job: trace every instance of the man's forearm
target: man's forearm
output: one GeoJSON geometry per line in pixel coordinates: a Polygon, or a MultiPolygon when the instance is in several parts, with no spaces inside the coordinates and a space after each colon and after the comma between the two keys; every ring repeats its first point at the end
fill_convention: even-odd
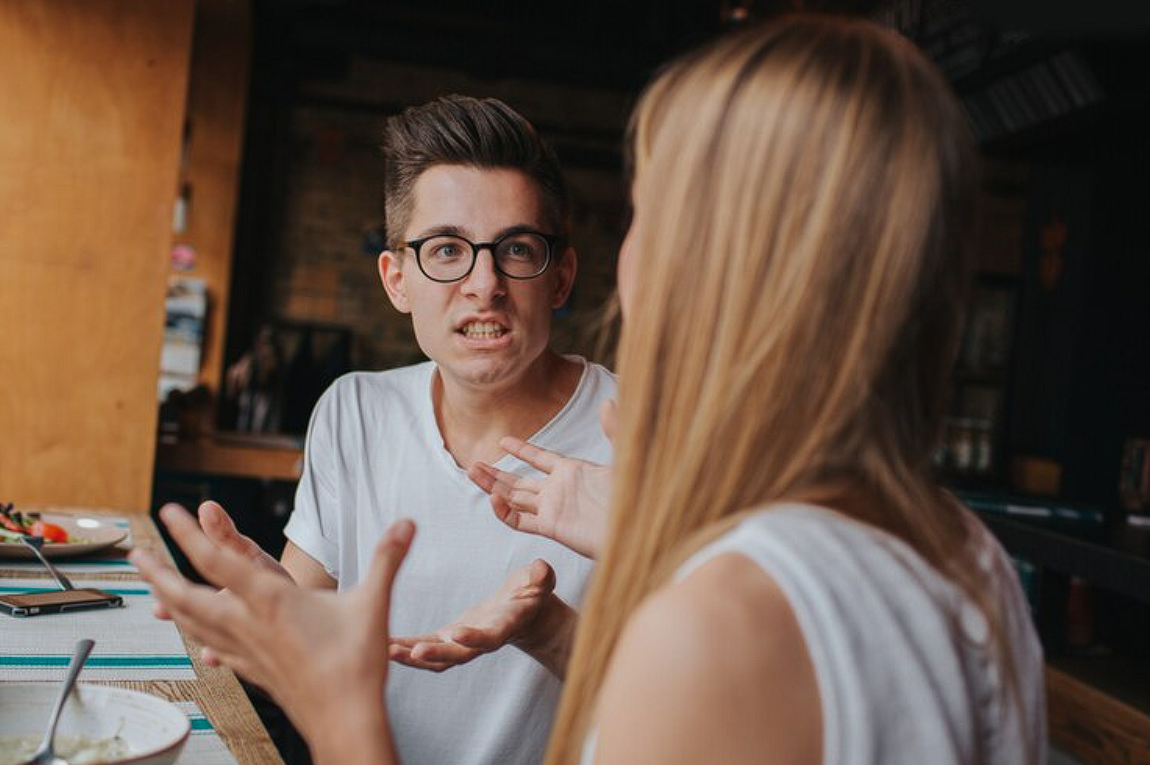
{"type": "Polygon", "coordinates": [[[280,564],[288,575],[300,586],[321,589],[336,589],[337,583],[326,571],[321,563],[313,558],[289,540],[286,544],[280,560],[280,564]]]}
{"type": "Polygon", "coordinates": [[[578,612],[552,593],[543,608],[528,634],[523,639],[515,641],[514,645],[536,660],[558,678],[564,679],[573,644],[573,640],[578,618],[578,612]]]}

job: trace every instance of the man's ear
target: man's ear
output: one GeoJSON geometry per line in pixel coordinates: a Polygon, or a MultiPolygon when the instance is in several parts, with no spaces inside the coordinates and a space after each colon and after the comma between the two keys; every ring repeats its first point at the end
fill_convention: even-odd
{"type": "Polygon", "coordinates": [[[572,247],[566,247],[554,269],[556,277],[552,303],[552,308],[557,309],[565,303],[570,294],[573,287],[577,270],[577,259],[576,250],[572,247]]]}
{"type": "Polygon", "coordinates": [[[390,250],[385,250],[380,255],[378,261],[378,269],[382,284],[392,305],[400,312],[406,314],[411,312],[410,303],[406,294],[405,275],[403,269],[403,255],[390,250]]]}

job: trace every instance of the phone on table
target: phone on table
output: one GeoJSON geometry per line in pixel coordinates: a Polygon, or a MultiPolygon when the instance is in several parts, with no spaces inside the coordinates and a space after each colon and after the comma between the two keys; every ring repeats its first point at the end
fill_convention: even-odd
{"type": "Polygon", "coordinates": [[[121,596],[93,588],[76,589],[45,592],[39,592],[0,594],[0,611],[15,617],[24,617],[67,612],[77,610],[120,607],[124,604],[121,596]]]}

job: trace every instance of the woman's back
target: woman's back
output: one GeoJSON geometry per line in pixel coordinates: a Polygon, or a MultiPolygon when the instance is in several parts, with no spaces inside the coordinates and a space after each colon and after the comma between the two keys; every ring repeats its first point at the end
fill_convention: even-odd
{"type": "MultiPolygon", "coordinates": [[[[715,614],[708,600],[732,600],[749,612],[761,605],[729,572],[756,578],[762,570],[781,592],[796,620],[819,698],[806,707],[821,710],[821,762],[838,765],[1010,764],[1045,761],[1046,744],[1042,654],[1019,586],[999,545],[982,529],[976,536],[982,546],[976,558],[988,575],[1018,679],[1017,703],[1004,685],[1006,674],[993,653],[988,625],[980,610],[904,543],[889,534],[821,507],[789,504],[758,512],[692,557],[678,571],[675,582],[652,598],[667,603],[674,590],[699,590],[697,579],[709,581],[707,596],[676,600],[678,629],[664,620],[661,634],[712,631],[705,650],[742,652],[709,666],[717,688],[727,689],[722,713],[713,699],[691,698],[701,716],[712,715],[705,744],[722,761],[746,759],[731,738],[749,738],[760,751],[775,748],[771,738],[752,728],[757,703],[744,692],[747,687],[763,689],[759,695],[805,702],[804,689],[792,686],[796,674],[785,672],[782,685],[757,669],[748,653],[758,637],[764,646],[774,625],[760,619],[752,635],[739,636],[740,620],[728,620],[725,628],[691,627],[715,614]],[[741,556],[755,565],[739,569],[723,564],[741,556]]],[[[611,677],[604,686],[607,708],[600,709],[601,755],[630,732],[611,731],[611,677]]],[[[686,661],[671,669],[691,676],[689,649],[677,649],[686,661]]],[[[801,730],[792,724],[782,726],[787,739],[802,739],[801,730]]],[[[809,761],[809,756],[781,756],[776,750],[769,761],[809,761]]],[[[680,751],[701,737],[696,733],[675,745],[680,751]]],[[[681,683],[677,692],[693,696],[692,683],[681,683]]],[[[621,670],[628,640],[626,631],[617,666],[621,670]]],[[[789,714],[791,709],[771,702],[764,707],[789,714]]],[[[650,703],[668,704],[664,697],[650,703]]]]}
{"type": "Polygon", "coordinates": [[[995,583],[994,600],[999,606],[1018,678],[1019,704],[1004,689],[1005,673],[991,652],[989,627],[980,610],[901,541],[881,531],[820,507],[787,504],[757,514],[689,560],[679,576],[718,554],[737,551],[760,566],[783,590],[799,623],[818,679],[823,725],[823,761],[827,763],[983,763],[993,765],[1025,762],[1028,749],[1039,756],[1031,761],[1045,761],[1045,721],[1042,654],[1020,588],[999,547],[985,532],[977,560],[995,583]]]}

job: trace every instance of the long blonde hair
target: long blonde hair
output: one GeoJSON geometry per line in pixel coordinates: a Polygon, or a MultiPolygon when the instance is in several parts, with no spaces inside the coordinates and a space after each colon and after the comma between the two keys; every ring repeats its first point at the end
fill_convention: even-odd
{"type": "Polygon", "coordinates": [[[982,606],[1001,645],[1002,629],[982,591],[984,581],[968,555],[972,526],[930,479],[929,454],[939,432],[967,289],[977,161],[963,114],[942,77],[909,42],[866,21],[796,15],[736,34],[671,66],[645,91],[632,120],[637,228],[629,254],[640,283],[624,321],[619,350],[620,406],[610,537],[584,612],[547,761],[551,765],[577,762],[607,667],[623,627],[640,602],[691,552],[747,512],[784,499],[814,500],[897,535],[982,606]]]}

